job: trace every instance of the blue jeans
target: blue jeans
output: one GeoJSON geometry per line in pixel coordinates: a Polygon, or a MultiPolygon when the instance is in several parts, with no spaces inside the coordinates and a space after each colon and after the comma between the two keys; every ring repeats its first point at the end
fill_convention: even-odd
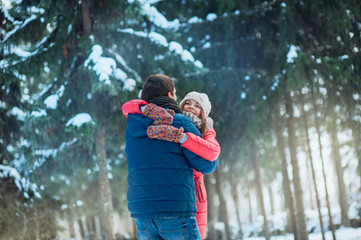
{"type": "Polygon", "coordinates": [[[195,215],[191,217],[173,216],[167,217],[140,218],[134,218],[137,229],[137,238],[140,240],[153,240],[157,239],[172,240],[181,240],[185,239],[194,240],[201,240],[201,236],[198,228],[195,215]]]}

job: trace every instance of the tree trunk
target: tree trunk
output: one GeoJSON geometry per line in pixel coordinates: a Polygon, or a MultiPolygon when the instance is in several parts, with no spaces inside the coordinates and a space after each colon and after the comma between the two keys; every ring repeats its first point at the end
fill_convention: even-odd
{"type": "Polygon", "coordinates": [[[257,188],[257,189],[261,211],[264,219],[264,232],[266,240],[270,240],[271,236],[268,225],[267,215],[265,210],[263,192],[262,182],[261,171],[260,166],[258,160],[258,150],[255,142],[253,142],[252,147],[252,160],[255,172],[255,177],[257,188]]]}
{"type": "Polygon", "coordinates": [[[249,209],[249,222],[252,223],[253,223],[253,211],[251,198],[250,189],[249,183],[247,178],[246,180],[247,189],[246,196],[248,201],[249,209]]]}
{"type": "Polygon", "coordinates": [[[304,143],[303,147],[302,145],[302,150],[306,155],[307,156],[306,159],[307,177],[307,183],[308,187],[307,187],[309,191],[310,201],[310,209],[314,210],[315,208],[314,203],[312,187],[313,189],[313,183],[311,179],[312,179],[312,171],[310,165],[308,160],[307,162],[308,153],[307,140],[305,140],[304,143]]]}
{"type": "Polygon", "coordinates": [[[233,201],[234,201],[236,216],[237,221],[239,228],[239,232],[238,232],[240,239],[243,239],[243,234],[241,221],[239,205],[239,194],[237,189],[237,185],[236,180],[232,176],[231,174],[231,178],[230,183],[232,187],[232,193],[231,191],[233,201]]]}
{"type": "Polygon", "coordinates": [[[101,224],[102,234],[106,240],[111,240],[115,239],[113,231],[113,218],[112,214],[113,210],[112,203],[110,186],[108,176],[107,164],[105,139],[106,135],[106,128],[103,124],[103,126],[98,126],[98,127],[95,139],[97,161],[99,169],[99,180],[101,208],[101,224]]]}
{"type": "Polygon", "coordinates": [[[337,128],[338,128],[336,120],[337,120],[336,111],[337,104],[336,95],[336,90],[332,79],[327,79],[328,84],[326,85],[327,91],[328,109],[327,107],[330,122],[327,126],[328,132],[331,138],[331,142],[332,156],[336,172],[338,187],[339,202],[341,210],[341,224],[346,227],[350,227],[350,222],[348,218],[348,210],[349,206],[345,182],[344,183],[343,168],[341,162],[342,161],[340,153],[340,148],[338,139],[337,135],[338,131],[337,128]]]}
{"type": "MultiPolygon", "coordinates": [[[[358,160],[358,166],[357,168],[360,179],[361,177],[361,138],[359,133],[356,132],[359,131],[360,131],[361,128],[357,130],[353,130],[353,137],[355,145],[355,149],[358,160]],[[355,131],[356,133],[354,133],[355,131]]],[[[360,188],[361,190],[361,185],[360,188]]]]}
{"type": "Polygon", "coordinates": [[[271,214],[274,215],[275,213],[274,205],[274,201],[273,192],[271,184],[269,184],[268,183],[267,188],[269,195],[271,210],[271,214]]]}
{"type": "MultiPolygon", "coordinates": [[[[35,221],[35,225],[36,231],[34,235],[35,239],[40,239],[40,226],[38,225],[40,225],[39,221],[35,221]]],[[[73,228],[74,230],[74,227],[73,228]]]]}
{"type": "Polygon", "coordinates": [[[83,223],[81,219],[79,218],[77,222],[79,227],[80,234],[82,238],[82,240],[85,236],[85,232],[83,223]]]}
{"type": "Polygon", "coordinates": [[[69,209],[67,209],[66,212],[67,222],[68,224],[69,238],[70,239],[76,238],[75,237],[74,222],[73,215],[72,211],[69,209]]]}
{"type": "MultiPolygon", "coordinates": [[[[352,131],[352,137],[353,139],[355,152],[358,160],[358,164],[357,171],[360,178],[361,178],[361,128],[360,123],[357,122],[352,119],[350,119],[349,122],[350,127],[352,131]]],[[[360,185],[360,189],[361,191],[361,187],[360,185]]]]}
{"type": "Polygon", "coordinates": [[[88,0],[81,0],[82,15],[83,29],[86,34],[88,34],[92,33],[92,28],[91,15],[89,6],[90,2],[89,4],[88,0]]]}
{"type": "MultiPolygon", "coordinates": [[[[113,218],[112,214],[113,210],[112,203],[110,186],[108,176],[105,139],[106,135],[106,123],[101,123],[101,121],[98,121],[97,131],[95,137],[95,144],[98,167],[99,167],[99,175],[98,179],[99,183],[101,210],[101,219],[100,217],[102,236],[107,240],[111,240],[116,238],[113,232],[113,218]]],[[[81,3],[82,13],[83,29],[86,34],[92,34],[92,26],[90,6],[90,0],[82,0],[81,3]]],[[[93,99],[93,105],[94,111],[98,116],[97,112],[101,112],[100,109],[104,108],[94,99],[101,97],[94,94],[93,99]]],[[[96,118],[101,120],[105,116],[101,116],[96,118]]]]}
{"type": "Polygon", "coordinates": [[[298,230],[298,235],[301,240],[308,240],[308,234],[306,224],[306,220],[304,212],[303,193],[301,185],[301,181],[299,173],[299,168],[297,156],[297,146],[296,133],[294,124],[293,107],[292,100],[289,92],[285,92],[285,100],[286,112],[288,116],[287,119],[287,126],[289,139],[289,144],[291,160],[293,177],[293,181],[294,185],[296,202],[298,230]]]}
{"type": "Polygon", "coordinates": [[[295,214],[294,203],[293,194],[291,190],[291,183],[289,178],[287,169],[288,165],[286,157],[285,149],[285,145],[283,133],[281,125],[281,120],[279,106],[278,107],[276,115],[275,128],[276,132],[278,149],[279,151],[282,163],[282,170],[284,195],[286,206],[289,211],[290,220],[293,234],[294,234],[294,240],[298,240],[298,235],[297,222],[295,214]]]}
{"type": "Polygon", "coordinates": [[[134,217],[133,219],[128,211],[128,215],[130,234],[131,239],[136,239],[137,234],[137,230],[136,225],[134,219],[134,217]]]}
{"type": "Polygon", "coordinates": [[[332,154],[336,172],[338,182],[338,186],[339,202],[341,210],[341,224],[345,227],[350,227],[350,222],[348,218],[348,211],[349,207],[347,194],[346,190],[346,186],[344,181],[343,172],[344,172],[341,163],[340,149],[338,140],[337,135],[337,128],[336,119],[333,113],[332,115],[330,125],[328,131],[330,134],[331,138],[331,142],[332,154]]]}
{"type": "Polygon", "coordinates": [[[325,232],[324,227],[321,210],[321,206],[318,189],[317,184],[316,176],[314,168],[313,160],[312,155],[310,143],[310,140],[308,132],[309,127],[308,126],[308,122],[305,110],[304,109],[304,99],[302,93],[300,93],[301,104],[302,104],[301,108],[303,124],[306,136],[306,148],[307,158],[308,158],[311,170],[313,182],[316,198],[316,200],[318,212],[320,224],[322,239],[325,240],[325,232]]]}
{"type": "Polygon", "coordinates": [[[334,227],[332,216],[330,204],[328,190],[327,185],[327,181],[324,164],[323,151],[323,146],[321,140],[321,135],[320,126],[317,114],[318,112],[315,95],[314,92],[313,84],[311,81],[311,96],[313,108],[313,113],[315,120],[315,125],[317,133],[318,139],[319,149],[319,153],[321,161],[322,167],[322,172],[323,176],[324,184],[326,199],[327,208],[328,210],[329,224],[333,237],[334,240],[336,240],[335,231],[335,225],[334,227]]]}
{"type": "Polygon", "coordinates": [[[212,172],[212,174],[204,176],[204,180],[206,188],[207,194],[207,200],[208,208],[207,206],[208,211],[207,215],[208,227],[208,231],[207,238],[211,240],[216,240],[217,238],[216,232],[214,226],[216,222],[216,212],[215,210],[216,208],[214,200],[214,197],[216,193],[214,186],[212,183],[212,180],[214,175],[212,172]]]}
{"type": "Polygon", "coordinates": [[[220,216],[221,222],[222,220],[225,225],[226,237],[227,240],[231,240],[231,230],[230,230],[228,214],[227,205],[223,192],[222,182],[221,178],[220,169],[219,166],[215,171],[216,184],[216,188],[218,193],[220,204],[221,215],[220,216]]]}
{"type": "Polygon", "coordinates": [[[93,215],[89,215],[91,216],[87,216],[86,220],[87,220],[88,236],[89,239],[92,240],[96,239],[96,226],[95,219],[93,215]]]}

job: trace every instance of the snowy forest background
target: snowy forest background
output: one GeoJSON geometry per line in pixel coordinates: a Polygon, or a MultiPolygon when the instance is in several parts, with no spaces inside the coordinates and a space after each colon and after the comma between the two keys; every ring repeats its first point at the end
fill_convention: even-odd
{"type": "MultiPolygon", "coordinates": [[[[126,200],[127,182],[126,156],[124,152],[126,119],[121,113],[121,104],[138,97],[145,79],[149,74],[162,73],[175,78],[178,100],[191,90],[208,93],[212,104],[211,116],[215,121],[215,128],[222,150],[218,170],[205,178],[208,195],[208,239],[239,239],[253,237],[265,239],[280,235],[285,239],[308,239],[314,232],[328,239],[346,239],[344,235],[336,234],[343,229],[361,230],[361,2],[357,0],[320,0],[310,1],[254,0],[250,1],[220,0],[201,1],[197,0],[65,0],[61,1],[31,0],[1,0],[0,16],[0,239],[135,239],[134,225],[128,213],[126,200]]],[[[361,233],[356,231],[351,239],[361,239],[361,233]]]]}

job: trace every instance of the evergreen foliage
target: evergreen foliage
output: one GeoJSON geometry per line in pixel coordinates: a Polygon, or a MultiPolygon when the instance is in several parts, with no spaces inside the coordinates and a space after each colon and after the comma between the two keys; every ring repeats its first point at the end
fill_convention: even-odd
{"type": "Polygon", "coordinates": [[[5,171],[0,172],[1,196],[0,204],[1,216],[18,213],[10,225],[1,218],[0,223],[0,237],[19,236],[32,225],[37,225],[28,236],[36,236],[42,232],[50,238],[60,229],[56,220],[71,212],[75,220],[102,215],[99,176],[99,159],[96,146],[101,131],[105,129],[106,170],[110,185],[113,212],[126,213],[126,180],[127,170],[124,143],[126,120],[121,111],[121,104],[138,97],[145,78],[152,73],[161,73],[174,77],[179,99],[192,90],[207,93],[212,103],[211,117],[215,120],[217,139],[222,147],[220,167],[228,181],[244,182],[254,178],[252,144],[256,142],[263,182],[280,182],[277,176],[283,169],[274,126],[280,120],[281,134],[288,143],[290,136],[286,133],[286,120],[290,117],[286,112],[284,95],[289,95],[293,103],[295,128],[296,152],[303,148],[305,134],[302,119],[307,118],[310,130],[318,127],[312,111],[316,109],[322,135],[330,134],[330,126],[342,133],[351,132],[351,137],[339,148],[346,148],[356,161],[348,161],[344,169],[361,177],[361,2],[356,0],[272,1],[192,1],[188,0],[158,1],[135,0],[55,1],[20,0],[11,2],[11,7],[2,4],[0,14],[0,166],[12,167],[26,180],[36,184],[37,188],[16,185],[17,177],[5,171]],[[305,116],[299,115],[301,93],[304,98],[305,116]],[[47,221],[48,230],[41,229],[42,221],[47,221]],[[42,216],[40,221],[32,220],[35,216],[42,216]],[[13,205],[13,211],[4,211],[13,205]],[[357,167],[348,169],[348,164],[357,167]]]}

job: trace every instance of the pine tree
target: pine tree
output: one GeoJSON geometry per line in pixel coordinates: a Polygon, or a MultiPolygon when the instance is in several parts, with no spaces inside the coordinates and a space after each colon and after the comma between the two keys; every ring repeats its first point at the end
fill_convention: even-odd
{"type": "Polygon", "coordinates": [[[288,166],[286,156],[286,147],[285,140],[283,135],[283,131],[281,119],[280,112],[280,108],[281,107],[277,106],[275,117],[275,129],[280,160],[282,161],[282,176],[283,180],[282,182],[286,208],[288,209],[289,213],[289,225],[291,226],[294,237],[295,240],[298,240],[298,235],[296,215],[295,206],[294,195],[291,189],[291,182],[288,173],[287,168],[288,166]]]}
{"type": "Polygon", "coordinates": [[[261,173],[258,156],[258,150],[255,141],[253,141],[252,146],[252,158],[254,166],[255,176],[255,180],[257,187],[258,198],[261,212],[263,216],[264,226],[264,233],[266,240],[268,240],[271,238],[271,234],[269,229],[268,220],[265,208],[263,193],[263,190],[261,173]]]}
{"type": "MultiPolygon", "coordinates": [[[[24,169],[29,177],[44,187],[43,194],[60,201],[63,209],[74,211],[74,220],[95,214],[101,218],[102,238],[115,239],[112,227],[113,200],[121,191],[118,184],[109,183],[114,176],[121,177],[125,172],[124,138],[125,120],[120,110],[121,104],[130,99],[136,98],[144,80],[150,74],[160,72],[178,79],[184,79],[185,73],[201,74],[201,63],[194,60],[193,56],[178,43],[167,40],[167,35],[173,35],[178,22],[167,22],[160,13],[151,8],[150,4],[143,1],[76,1],[70,0],[65,2],[41,1],[23,1],[13,2],[11,7],[2,11],[8,19],[2,47],[6,54],[2,63],[8,73],[19,71],[17,76],[9,77],[9,82],[17,81],[19,75],[25,74],[22,90],[30,92],[27,103],[25,123],[22,134],[30,144],[25,151],[19,150],[26,157],[27,161],[16,159],[20,168],[24,169]],[[111,193],[111,185],[116,194],[111,193]]],[[[61,211],[60,206],[54,206],[57,211],[61,211]]]]}
{"type": "MultiPolygon", "coordinates": [[[[250,166],[249,161],[236,156],[246,155],[249,147],[243,145],[248,138],[259,140],[269,133],[277,121],[271,114],[282,101],[279,89],[287,81],[289,92],[306,87],[314,91],[313,83],[320,79],[336,91],[337,101],[334,119],[348,124],[337,124],[338,131],[346,131],[351,128],[355,143],[360,139],[360,129],[358,115],[361,69],[359,49],[361,45],[360,36],[361,6],[359,1],[308,1],[293,0],[288,2],[268,1],[192,1],[188,0],[162,1],[103,1],[80,1],[68,0],[64,2],[23,0],[12,2],[12,8],[1,8],[1,68],[1,117],[5,119],[2,126],[4,140],[0,145],[20,172],[44,188],[42,194],[62,203],[53,207],[59,211],[72,211],[74,221],[81,222],[81,217],[101,216],[101,201],[112,202],[116,212],[123,212],[125,189],[117,183],[125,184],[126,164],[124,153],[124,138],[125,120],[119,108],[122,103],[137,96],[143,81],[149,74],[159,72],[175,77],[179,97],[191,90],[206,92],[210,97],[218,142],[222,145],[221,169],[237,166],[233,170],[242,173],[243,166],[250,166]],[[94,190],[106,185],[108,177],[112,195],[102,200],[94,190]],[[200,59],[205,68],[194,68],[202,65],[193,58],[200,59]],[[98,182],[99,172],[104,181],[98,182]],[[171,21],[164,21],[163,15],[171,21]],[[16,111],[25,117],[21,119],[16,111]],[[242,167],[234,162],[242,162],[242,167]]],[[[333,97],[315,94],[309,100],[314,108],[317,123],[313,122],[320,138],[322,129],[326,126],[317,115],[332,121],[331,113],[312,101],[328,102],[333,97]]],[[[277,158],[263,160],[260,154],[260,167],[264,172],[277,158]]],[[[271,136],[260,150],[261,153],[274,140],[271,136]]],[[[284,191],[287,192],[287,176],[283,175],[284,191]]],[[[355,156],[361,151],[356,143],[355,156]]],[[[328,205],[331,228],[332,222],[330,210],[328,205]]],[[[321,141],[318,149],[322,152],[321,141]]]]}
{"type": "MultiPolygon", "coordinates": [[[[311,169],[313,184],[315,192],[316,198],[317,207],[319,218],[322,236],[322,239],[325,240],[325,233],[322,214],[321,213],[321,205],[318,188],[317,184],[316,177],[313,160],[310,143],[310,139],[308,131],[309,131],[308,118],[307,113],[306,115],[304,99],[302,92],[298,94],[301,101],[302,107],[301,105],[301,110],[306,138],[306,146],[307,156],[311,169]]],[[[333,231],[333,237],[335,233],[333,231]]]]}

